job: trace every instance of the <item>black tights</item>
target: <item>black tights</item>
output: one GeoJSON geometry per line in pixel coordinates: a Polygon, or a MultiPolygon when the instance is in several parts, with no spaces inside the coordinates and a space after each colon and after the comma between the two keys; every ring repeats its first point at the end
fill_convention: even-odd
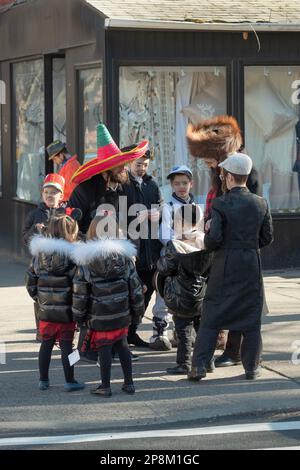
{"type": "MultiPolygon", "coordinates": [[[[40,380],[45,381],[50,380],[48,375],[52,352],[56,340],[52,338],[48,340],[42,341],[40,348],[39,355],[39,360],[40,380]]],[[[65,378],[66,382],[69,383],[74,382],[74,366],[71,367],[69,363],[68,355],[72,353],[72,341],[67,341],[61,340],[59,341],[61,352],[61,357],[65,378]]]]}
{"type": "Polygon", "coordinates": [[[132,376],[132,369],[131,354],[128,345],[126,336],[116,342],[112,345],[101,346],[99,350],[99,356],[100,368],[102,385],[105,389],[110,387],[111,370],[112,356],[112,347],[115,351],[118,354],[123,372],[124,378],[124,383],[128,385],[133,383],[132,376]]]}

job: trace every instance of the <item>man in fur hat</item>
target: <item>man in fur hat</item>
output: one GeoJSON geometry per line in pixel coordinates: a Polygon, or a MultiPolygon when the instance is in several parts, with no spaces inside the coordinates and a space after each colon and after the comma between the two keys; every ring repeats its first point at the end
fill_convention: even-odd
{"type": "MultiPolygon", "coordinates": [[[[225,160],[227,156],[236,153],[242,146],[242,137],[239,125],[234,117],[225,115],[223,116],[217,116],[211,119],[201,121],[196,125],[190,124],[187,129],[187,141],[190,153],[197,158],[201,158],[211,170],[212,184],[207,196],[204,216],[206,228],[208,230],[211,218],[212,204],[215,198],[221,196],[226,190],[220,178],[220,170],[219,163],[225,160]]],[[[242,336],[240,332],[236,331],[229,331],[226,346],[226,348],[224,342],[224,332],[220,332],[219,336],[220,348],[225,348],[224,353],[216,359],[215,363],[216,367],[226,367],[239,364],[241,360],[240,355],[240,349],[242,336]]],[[[250,192],[259,195],[262,193],[256,169],[252,168],[247,181],[247,186],[250,192]]]]}

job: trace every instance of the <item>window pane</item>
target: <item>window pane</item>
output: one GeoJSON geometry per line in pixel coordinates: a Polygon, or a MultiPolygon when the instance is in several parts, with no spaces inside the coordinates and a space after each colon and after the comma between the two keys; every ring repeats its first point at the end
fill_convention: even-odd
{"type": "MultiPolygon", "coordinates": [[[[2,196],[2,114],[1,116],[2,111],[1,100],[0,103],[0,196],[2,196]]],[[[0,84],[1,86],[1,82],[0,84]]]]}
{"type": "Polygon", "coordinates": [[[17,179],[16,194],[18,198],[34,202],[38,202],[40,198],[40,187],[45,174],[44,149],[44,73],[42,60],[36,60],[14,64],[13,69],[14,102],[15,110],[16,159],[17,167],[17,179]]]}
{"type": "Polygon", "coordinates": [[[60,140],[65,143],[67,139],[66,132],[66,79],[65,58],[54,58],[53,61],[53,128],[53,140],[60,140]]]}
{"type": "Polygon", "coordinates": [[[124,146],[132,144],[145,138],[149,140],[155,156],[150,168],[151,173],[156,177],[166,198],[169,196],[170,190],[166,177],[171,167],[177,164],[188,164],[193,170],[195,179],[193,188],[199,202],[203,202],[210,185],[210,172],[201,161],[193,159],[189,156],[185,137],[188,121],[196,122],[203,119],[226,113],[226,67],[178,67],[120,67],[119,93],[120,97],[120,145],[124,146]]]}
{"type": "Polygon", "coordinates": [[[97,146],[96,127],[102,119],[103,112],[102,111],[102,72],[101,68],[95,68],[93,69],[79,70],[79,101],[80,107],[79,111],[80,123],[80,143],[81,149],[84,155],[84,161],[94,158],[97,154],[97,146]]]}
{"type": "MultiPolygon", "coordinates": [[[[299,180],[300,162],[296,165],[297,154],[300,161],[300,150],[297,146],[297,139],[296,126],[299,121],[299,103],[291,98],[295,90],[292,86],[300,77],[300,67],[278,66],[257,66],[245,68],[245,132],[246,148],[261,176],[264,196],[268,199],[272,210],[276,212],[286,212],[300,210],[299,190],[299,180]],[[298,168],[298,172],[292,171],[298,168]]],[[[299,140],[300,138],[300,124],[297,125],[299,140]]]]}

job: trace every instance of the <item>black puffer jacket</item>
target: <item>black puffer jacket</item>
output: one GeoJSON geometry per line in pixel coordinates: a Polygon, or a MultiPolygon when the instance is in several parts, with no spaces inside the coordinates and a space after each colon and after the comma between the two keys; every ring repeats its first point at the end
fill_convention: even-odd
{"type": "Polygon", "coordinates": [[[32,262],[26,274],[26,287],[29,294],[38,304],[40,320],[52,322],[67,323],[73,320],[72,315],[72,283],[76,268],[75,264],[70,257],[74,245],[64,240],[48,238],[36,234],[31,240],[29,246],[30,251],[33,256],[32,262]]]}
{"type": "Polygon", "coordinates": [[[89,328],[96,331],[109,331],[129,326],[130,323],[139,324],[144,313],[144,297],[141,282],[136,272],[134,262],[132,258],[136,253],[136,249],[129,240],[93,240],[86,243],[79,244],[75,247],[73,258],[78,267],[74,280],[73,311],[74,320],[80,323],[87,322],[89,328]]]}
{"type": "Polygon", "coordinates": [[[26,245],[29,243],[30,239],[33,235],[38,234],[38,230],[36,228],[36,224],[42,223],[45,224],[48,222],[51,216],[65,213],[65,206],[63,205],[56,209],[52,209],[46,206],[45,202],[42,202],[34,209],[29,212],[27,216],[25,221],[25,225],[23,229],[23,240],[26,245]]]}
{"type": "Polygon", "coordinates": [[[160,258],[157,264],[157,267],[163,292],[163,297],[166,304],[170,311],[178,316],[189,318],[201,315],[203,299],[206,291],[206,275],[210,267],[213,256],[206,251],[191,251],[190,247],[185,243],[178,240],[168,242],[165,251],[165,255],[160,258]]]}

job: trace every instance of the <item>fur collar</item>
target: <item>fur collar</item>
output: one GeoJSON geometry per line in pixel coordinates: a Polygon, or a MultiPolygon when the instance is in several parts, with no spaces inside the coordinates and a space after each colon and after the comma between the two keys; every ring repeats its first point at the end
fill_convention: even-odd
{"type": "Polygon", "coordinates": [[[112,254],[118,254],[129,258],[136,257],[137,251],[134,245],[128,240],[105,239],[107,240],[91,240],[86,242],[78,243],[74,249],[72,256],[73,261],[78,265],[86,265],[90,263],[94,260],[99,257],[104,257],[108,256],[112,254]]]}
{"type": "Polygon", "coordinates": [[[63,239],[59,239],[46,237],[41,235],[36,235],[31,238],[29,245],[30,253],[34,256],[38,256],[41,252],[49,255],[55,253],[69,257],[71,257],[73,249],[76,244],[71,243],[63,239]]]}

